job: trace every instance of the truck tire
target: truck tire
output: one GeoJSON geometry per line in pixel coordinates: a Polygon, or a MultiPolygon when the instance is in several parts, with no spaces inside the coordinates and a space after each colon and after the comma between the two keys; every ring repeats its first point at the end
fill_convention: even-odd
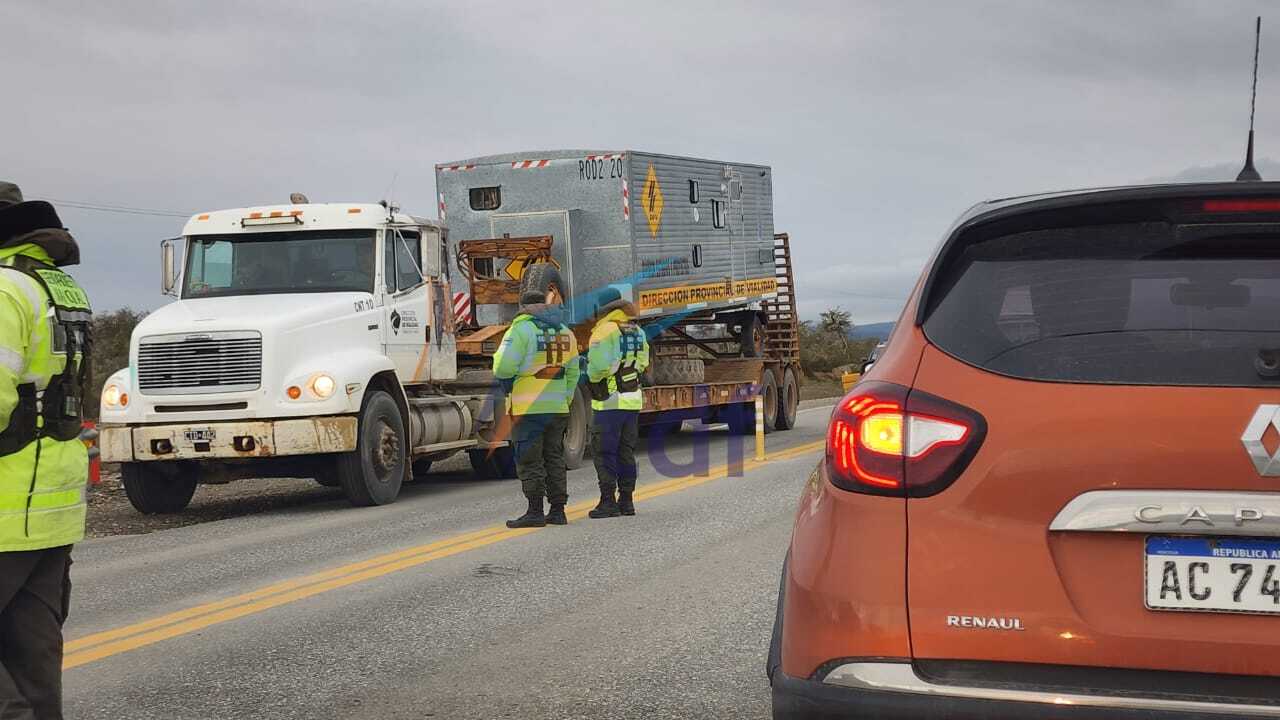
{"type": "Polygon", "coordinates": [[[388,393],[380,390],[370,390],[366,394],[358,422],[356,451],[338,456],[336,472],[341,487],[349,502],[356,507],[390,504],[395,501],[401,488],[408,461],[404,422],[398,405],[388,393]]]}
{"type": "Polygon", "coordinates": [[[587,455],[587,449],[590,443],[590,431],[593,413],[589,396],[584,385],[579,385],[576,389],[570,408],[564,440],[565,459],[567,469],[572,470],[581,467],[587,455]]]}
{"type": "Polygon", "coordinates": [[[167,514],[180,512],[188,506],[192,498],[198,482],[198,474],[193,468],[161,462],[131,462],[121,464],[121,478],[128,499],[137,511],[144,514],[167,514]]]}
{"type": "MultiPolygon", "coordinates": [[[[760,393],[762,397],[762,407],[764,415],[764,432],[769,433],[775,429],[780,405],[780,396],[778,379],[775,369],[768,367],[762,371],[760,393]]],[[[754,403],[752,403],[752,412],[754,415],[754,403]]],[[[754,433],[754,426],[751,431],[754,433]]]]}
{"type": "Polygon", "coordinates": [[[781,431],[792,429],[796,424],[799,400],[799,390],[797,377],[793,368],[787,367],[783,373],[783,380],[779,387],[778,399],[779,403],[778,411],[774,425],[774,429],[781,431]]]}
{"type": "Polygon", "coordinates": [[[545,294],[554,289],[562,299],[567,299],[562,278],[558,268],[549,263],[537,263],[526,268],[522,275],[520,285],[520,296],[528,292],[536,292],[545,294]]]}
{"type": "Polygon", "coordinates": [[[738,333],[738,338],[741,356],[745,358],[752,358],[763,357],[765,353],[766,328],[759,315],[754,312],[749,312],[741,314],[741,323],[738,333]]]}
{"type": "Polygon", "coordinates": [[[653,364],[653,377],[655,385],[685,385],[700,384],[705,382],[705,364],[703,360],[694,358],[657,358],[653,364]]]}
{"type": "Polygon", "coordinates": [[[469,459],[477,477],[484,479],[508,479],[516,477],[515,461],[513,448],[509,445],[504,447],[496,448],[491,452],[487,449],[479,449],[467,450],[469,459]]]}

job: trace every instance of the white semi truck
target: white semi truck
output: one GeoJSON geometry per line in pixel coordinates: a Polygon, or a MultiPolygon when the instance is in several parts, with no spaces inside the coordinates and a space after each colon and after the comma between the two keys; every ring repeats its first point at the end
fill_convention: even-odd
{"type": "Polygon", "coordinates": [[[497,437],[487,376],[470,385],[458,374],[446,231],[437,222],[411,216],[380,204],[300,204],[225,210],[194,215],[179,238],[162,244],[164,290],[179,298],[143,319],[132,335],[129,367],[112,375],[102,387],[100,444],[104,462],[122,462],[122,480],[131,502],[142,512],[175,512],[187,506],[198,483],[225,482],[242,477],[313,476],[322,484],[341,487],[352,504],[369,505],[392,502],[415,469],[422,474],[431,461],[466,449],[479,469],[510,473],[510,449],[497,437]],[[176,267],[176,243],[185,241],[183,271],[176,267]]]}
{"type": "MultiPolygon", "coordinates": [[[[465,450],[477,472],[495,478],[515,475],[502,398],[488,368],[505,324],[479,325],[457,310],[449,278],[462,270],[476,305],[513,300],[524,283],[562,282],[559,272],[527,272],[519,280],[482,278],[482,271],[517,256],[527,266],[554,261],[555,236],[484,238],[454,243],[440,222],[409,215],[388,204],[314,204],[297,195],[291,204],[213,211],[192,216],[179,237],[162,243],[162,286],[178,299],[147,316],[132,332],[129,367],[113,374],[101,388],[101,460],[119,464],[129,500],[141,513],[178,512],[188,505],[198,484],[267,477],[312,477],[322,484],[341,488],[353,505],[392,503],[404,482],[424,474],[433,462],[465,450]]],[[[764,395],[768,429],[788,429],[794,422],[799,372],[789,240],[778,234],[772,255],[777,292],[766,301],[743,298],[730,317],[750,315],[752,331],[723,334],[726,320],[715,307],[699,313],[682,306],[650,318],[658,374],[646,380],[643,423],[663,433],[688,420],[727,422],[735,433],[753,429],[752,399],[764,395]],[[695,364],[699,371],[694,379],[673,371],[695,364]]],[[[591,410],[585,388],[578,388],[565,443],[570,468],[583,463],[591,410]]],[[[585,349],[591,321],[584,319],[573,327],[585,349]]]]}

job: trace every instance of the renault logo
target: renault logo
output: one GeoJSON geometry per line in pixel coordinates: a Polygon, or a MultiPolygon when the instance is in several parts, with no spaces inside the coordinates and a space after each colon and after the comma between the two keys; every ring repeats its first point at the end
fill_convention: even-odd
{"type": "Polygon", "coordinates": [[[1259,406],[1242,435],[1241,440],[1259,474],[1265,476],[1280,476],[1280,449],[1274,454],[1269,453],[1262,443],[1263,436],[1269,427],[1273,427],[1280,433],[1280,405],[1272,404],[1264,404],[1259,406]]]}

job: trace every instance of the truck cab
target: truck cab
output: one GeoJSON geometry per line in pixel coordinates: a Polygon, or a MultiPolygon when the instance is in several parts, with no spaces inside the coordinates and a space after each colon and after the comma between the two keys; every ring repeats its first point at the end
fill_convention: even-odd
{"type": "Polygon", "coordinates": [[[318,204],[304,203],[203,212],[188,220],[180,237],[162,243],[163,289],[178,299],[147,316],[132,333],[129,366],[113,374],[104,385],[101,411],[103,460],[122,463],[122,477],[131,501],[142,512],[174,512],[186,507],[198,482],[223,482],[242,477],[300,476],[341,487],[355,504],[381,504],[394,499],[415,458],[477,445],[475,417],[483,397],[444,395],[439,388],[457,376],[454,316],[450,300],[447,232],[440,223],[405,214],[383,204],[318,204]]]}

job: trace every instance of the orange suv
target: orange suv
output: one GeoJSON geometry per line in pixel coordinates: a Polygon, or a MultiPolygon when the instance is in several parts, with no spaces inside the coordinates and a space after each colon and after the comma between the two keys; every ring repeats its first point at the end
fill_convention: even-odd
{"type": "Polygon", "coordinates": [[[1280,183],[1255,182],[1118,188],[1017,198],[978,204],[955,224],[921,276],[880,359],[837,405],[830,420],[825,456],[802,493],[783,574],[768,666],[775,718],[1280,718],[1280,183]]]}

